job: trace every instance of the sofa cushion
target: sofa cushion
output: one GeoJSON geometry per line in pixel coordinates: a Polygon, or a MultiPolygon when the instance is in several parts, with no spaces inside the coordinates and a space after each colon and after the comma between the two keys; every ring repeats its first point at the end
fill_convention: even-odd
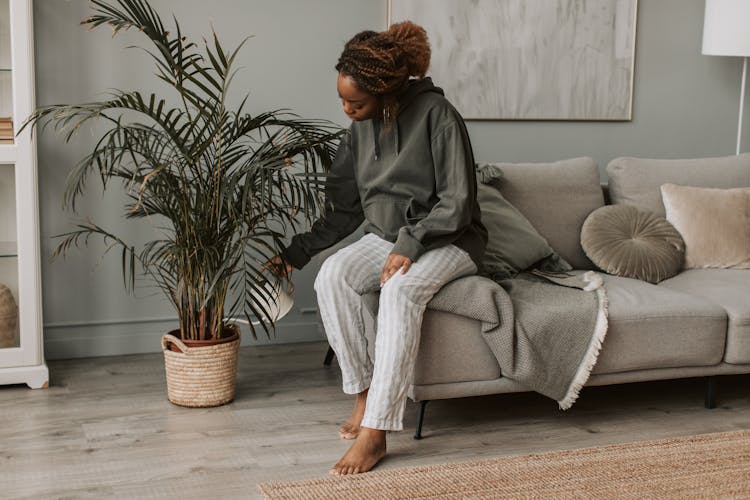
{"type": "Polygon", "coordinates": [[[685,246],[681,235],[666,219],[651,212],[627,205],[611,205],[599,208],[590,214],[585,221],[581,233],[581,243],[584,250],[593,263],[606,272],[620,276],[645,280],[653,284],[675,275],[681,270],[684,258],[685,246]]]}
{"type": "Polygon", "coordinates": [[[750,270],[724,269],[694,269],[685,271],[674,277],[660,283],[658,287],[690,294],[722,307],[728,315],[728,323],[726,349],[724,360],[729,363],[738,364],[750,363],[750,270]]]}
{"type": "Polygon", "coordinates": [[[750,186],[750,152],[741,155],[713,158],[685,159],[645,159],[626,157],[613,159],[607,167],[609,194],[612,204],[629,204],[645,210],[650,210],[664,217],[665,213],[660,190],[661,185],[668,183],[700,187],[727,188],[750,186]]]}
{"type": "Polygon", "coordinates": [[[495,357],[482,336],[482,326],[480,321],[451,313],[433,310],[428,307],[425,312],[422,325],[422,333],[414,372],[413,385],[420,385],[495,380],[501,377],[500,367],[495,357]]]}
{"type": "Polygon", "coordinates": [[[604,201],[597,164],[592,158],[578,158],[550,163],[492,163],[503,171],[501,190],[504,197],[523,214],[561,257],[577,269],[594,269],[593,265],[583,252],[580,243],[580,231],[586,217],[594,210],[604,205],[604,201]]]}
{"type": "Polygon", "coordinates": [[[597,363],[592,373],[612,373],[643,369],[695,366],[709,366],[721,363],[724,353],[727,324],[727,315],[723,308],[703,298],[660,285],[654,285],[635,279],[603,275],[609,302],[609,328],[597,363]]]}
{"type": "Polygon", "coordinates": [[[727,268],[750,269],[750,188],[719,189],[711,188],[701,188],[671,184],[663,184],[661,190],[667,218],[675,226],[685,240],[686,249],[685,268],[727,268]]]}
{"type": "MultiPolygon", "coordinates": [[[[477,174],[480,181],[478,184],[477,199],[481,209],[482,221],[488,232],[488,240],[479,273],[497,281],[510,278],[544,260],[554,256],[559,261],[554,251],[528,220],[511,204],[504,198],[499,190],[501,171],[488,165],[479,168],[477,174]]],[[[561,265],[558,271],[570,270],[571,266],[561,265]]]]}

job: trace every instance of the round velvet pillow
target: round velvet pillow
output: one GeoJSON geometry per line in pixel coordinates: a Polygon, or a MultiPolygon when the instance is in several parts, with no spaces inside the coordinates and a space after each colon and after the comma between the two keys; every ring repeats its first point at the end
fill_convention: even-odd
{"type": "Polygon", "coordinates": [[[675,275],[682,269],[685,252],[685,244],[679,232],[664,218],[652,212],[646,211],[627,205],[608,205],[593,211],[584,222],[581,233],[581,244],[584,251],[594,264],[607,273],[657,283],[675,275]]]}

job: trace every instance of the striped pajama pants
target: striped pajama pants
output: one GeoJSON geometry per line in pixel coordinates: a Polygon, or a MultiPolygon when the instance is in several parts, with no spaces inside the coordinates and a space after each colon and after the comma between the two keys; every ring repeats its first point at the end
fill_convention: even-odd
{"type": "Polygon", "coordinates": [[[329,343],[336,355],[342,372],[343,392],[356,395],[369,387],[365,414],[361,425],[372,429],[401,430],[408,388],[411,383],[420,337],[422,319],[426,305],[443,285],[456,278],[476,273],[477,269],[467,252],[453,245],[446,246],[426,252],[403,274],[399,271],[390,278],[380,290],[374,360],[368,354],[365,332],[365,308],[362,295],[380,289],[380,277],[387,257],[393,248],[393,244],[373,234],[367,234],[356,242],[336,252],[324,262],[315,281],[315,285],[321,317],[329,343]]]}

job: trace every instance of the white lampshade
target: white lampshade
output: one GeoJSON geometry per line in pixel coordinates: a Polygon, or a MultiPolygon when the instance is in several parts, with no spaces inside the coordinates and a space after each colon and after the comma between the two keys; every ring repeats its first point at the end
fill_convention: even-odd
{"type": "Polygon", "coordinates": [[[750,56],[750,0],[706,0],[705,8],[702,53],[708,55],[731,56],[750,56]]]}

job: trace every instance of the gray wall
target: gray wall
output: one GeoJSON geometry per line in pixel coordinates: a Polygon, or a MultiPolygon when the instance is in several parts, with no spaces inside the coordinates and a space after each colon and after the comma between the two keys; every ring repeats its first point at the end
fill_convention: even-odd
{"type": "MultiPolygon", "coordinates": [[[[590,156],[597,160],[602,170],[611,159],[621,156],[635,156],[669,158],[734,154],[742,63],[740,58],[701,56],[704,0],[638,0],[633,117],[631,122],[477,122],[469,125],[478,160],[546,161],[569,157],[590,156]]],[[[745,135],[743,151],[750,151],[750,133],[745,135]]],[[[750,132],[750,124],[745,116],[746,130],[750,132]]]]}
{"type": "MultiPolygon", "coordinates": [[[[700,55],[704,0],[640,0],[637,27],[633,121],[627,122],[472,122],[468,124],[478,161],[546,161],[585,155],[595,158],[603,169],[616,156],[677,157],[726,155],[734,153],[741,60],[700,55]]],[[[331,119],[343,125],[347,124],[336,97],[334,65],[346,39],[362,29],[385,29],[386,0],[218,0],[211,4],[198,0],[151,0],[166,20],[174,9],[184,31],[195,39],[208,34],[212,25],[224,43],[234,47],[245,35],[254,35],[242,51],[239,66],[243,67],[234,84],[237,99],[249,90],[251,112],[286,107],[304,116],[331,119]]],[[[61,210],[63,182],[68,169],[90,149],[95,132],[86,130],[69,146],[51,131],[39,135],[40,200],[45,341],[47,359],[158,351],[160,334],[176,326],[175,315],[156,289],[142,288],[134,298],[123,292],[119,256],[114,253],[101,257],[103,246],[97,244],[71,253],[67,259],[51,260],[54,243],[51,237],[70,229],[75,216],[61,210]]],[[[72,103],[100,99],[107,88],[159,90],[149,57],[137,50],[122,50],[125,46],[142,41],[137,33],[126,33],[113,39],[106,27],[88,33],[78,22],[90,12],[85,0],[35,0],[37,104],[72,103]]],[[[261,338],[257,343],[322,339],[317,329],[312,284],[319,261],[296,274],[295,311],[281,322],[274,339],[261,338]]],[[[119,196],[114,191],[102,194],[93,178],[90,191],[80,204],[78,218],[89,217],[131,240],[148,239],[151,230],[122,221],[119,196]]],[[[246,334],[244,344],[255,343],[246,334]]]]}

